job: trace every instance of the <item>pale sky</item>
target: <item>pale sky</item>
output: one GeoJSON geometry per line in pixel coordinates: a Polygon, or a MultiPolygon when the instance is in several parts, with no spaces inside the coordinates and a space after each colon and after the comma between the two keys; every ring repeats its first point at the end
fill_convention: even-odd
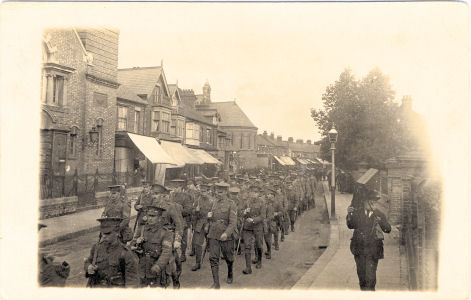
{"type": "Polygon", "coordinates": [[[133,21],[120,23],[119,67],[148,66],[160,65],[162,58],[168,83],[178,82],[180,87],[194,89],[196,93],[202,93],[202,87],[207,78],[212,88],[212,101],[236,100],[261,133],[263,130],[287,137],[317,140],[320,136],[310,115],[310,108],[320,108],[322,95],[328,85],[334,82],[345,68],[351,68],[358,79],[377,66],[389,77],[398,102],[405,94],[413,97],[413,106],[419,113],[435,117],[443,111],[439,106],[429,104],[454,101],[449,97],[463,86],[467,46],[467,15],[463,4],[455,3],[394,3],[305,3],[211,4],[167,3],[129,11],[129,16],[133,21]]]}

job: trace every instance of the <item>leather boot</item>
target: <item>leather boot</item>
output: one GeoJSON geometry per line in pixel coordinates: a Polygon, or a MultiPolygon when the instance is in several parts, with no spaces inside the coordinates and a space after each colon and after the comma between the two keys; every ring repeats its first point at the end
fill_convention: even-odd
{"type": "Polygon", "coordinates": [[[229,261],[227,261],[228,274],[227,278],[227,282],[228,284],[232,284],[233,280],[233,262],[229,261]]]}
{"type": "Polygon", "coordinates": [[[252,264],[256,264],[258,260],[258,253],[256,249],[254,251],[254,259],[252,259],[252,264]]]}
{"type": "Polygon", "coordinates": [[[269,242],[267,245],[267,250],[265,255],[266,257],[266,259],[271,259],[271,246],[269,242]]]}
{"type": "Polygon", "coordinates": [[[211,266],[211,268],[213,279],[213,285],[210,287],[214,289],[219,289],[220,287],[219,281],[218,266],[211,266]]]}
{"type": "Polygon", "coordinates": [[[195,246],[195,253],[196,257],[195,264],[192,268],[191,270],[194,271],[196,271],[201,268],[201,262],[202,250],[200,246],[195,246]]]}
{"type": "Polygon", "coordinates": [[[172,274],[172,278],[173,286],[174,289],[179,289],[180,287],[179,276],[175,274],[172,274]]]}
{"type": "Polygon", "coordinates": [[[274,240],[274,244],[275,250],[279,250],[278,236],[278,232],[277,234],[276,232],[274,240]]]}
{"type": "Polygon", "coordinates": [[[257,269],[261,269],[262,267],[262,250],[263,249],[260,248],[256,249],[257,255],[257,262],[256,267],[257,269]]]}
{"type": "Polygon", "coordinates": [[[250,274],[252,273],[251,266],[251,255],[250,251],[246,251],[245,253],[246,269],[243,270],[243,273],[246,274],[250,274]]]}
{"type": "Polygon", "coordinates": [[[192,250],[189,255],[191,257],[195,256],[195,248],[197,246],[192,247],[192,250]]]}

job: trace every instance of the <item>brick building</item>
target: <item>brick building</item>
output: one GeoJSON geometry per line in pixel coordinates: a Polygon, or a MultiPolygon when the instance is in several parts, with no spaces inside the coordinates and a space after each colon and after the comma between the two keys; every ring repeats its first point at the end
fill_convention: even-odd
{"type": "Polygon", "coordinates": [[[114,134],[116,119],[116,98],[118,86],[117,79],[118,49],[119,31],[104,29],[72,29],[49,29],[44,32],[42,46],[43,57],[41,99],[40,154],[41,198],[50,198],[69,194],[74,187],[72,182],[67,182],[66,178],[71,177],[75,174],[93,174],[98,169],[100,173],[111,173],[114,165],[114,134]]]}
{"type": "Polygon", "coordinates": [[[235,101],[229,101],[227,102],[213,102],[197,105],[196,109],[203,114],[210,112],[215,111],[219,114],[220,118],[218,125],[221,130],[225,132],[227,137],[230,142],[226,145],[226,151],[231,154],[228,159],[233,169],[249,169],[255,167],[257,163],[257,159],[256,152],[257,146],[256,142],[257,128],[248,118],[235,101]]]}

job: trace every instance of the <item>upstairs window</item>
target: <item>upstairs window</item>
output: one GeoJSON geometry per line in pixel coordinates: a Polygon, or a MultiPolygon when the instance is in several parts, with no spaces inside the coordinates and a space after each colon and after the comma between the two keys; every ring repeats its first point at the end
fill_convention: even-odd
{"type": "Polygon", "coordinates": [[[153,111],[152,114],[152,124],[151,131],[154,132],[158,132],[159,130],[160,115],[160,111],[153,111]]]}
{"type": "Polygon", "coordinates": [[[118,106],[118,131],[127,131],[127,124],[128,108],[124,106],[118,106]]]}
{"type": "Polygon", "coordinates": [[[135,108],[134,115],[134,132],[138,134],[140,133],[140,131],[139,129],[141,121],[140,122],[141,117],[141,113],[140,108],[135,108]]]}
{"type": "Polygon", "coordinates": [[[60,75],[54,74],[45,74],[42,79],[42,102],[49,105],[61,106],[65,105],[65,99],[66,93],[65,95],[66,85],[65,87],[66,82],[65,77],[60,75]]]}
{"type": "Polygon", "coordinates": [[[162,130],[162,132],[167,133],[171,132],[170,131],[170,114],[165,112],[161,112],[162,130]]]}

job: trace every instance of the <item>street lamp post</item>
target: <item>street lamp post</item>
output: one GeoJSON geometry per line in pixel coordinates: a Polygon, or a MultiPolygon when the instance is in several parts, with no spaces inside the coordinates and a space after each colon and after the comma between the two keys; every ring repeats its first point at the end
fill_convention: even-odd
{"type": "Polygon", "coordinates": [[[329,139],[331,143],[331,153],[332,157],[331,162],[332,160],[331,185],[331,218],[335,220],[335,189],[336,185],[335,180],[335,145],[337,141],[338,133],[335,128],[335,124],[333,124],[332,128],[329,132],[329,139]]]}

